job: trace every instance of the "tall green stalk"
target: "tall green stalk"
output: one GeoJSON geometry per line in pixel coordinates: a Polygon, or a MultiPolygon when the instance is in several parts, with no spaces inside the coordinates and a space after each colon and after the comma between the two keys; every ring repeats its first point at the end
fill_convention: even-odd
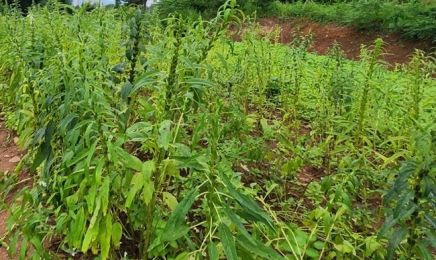
{"type": "Polygon", "coordinates": [[[383,41],[380,38],[375,41],[374,50],[373,50],[369,60],[369,67],[365,77],[363,88],[361,92],[360,101],[360,105],[358,111],[357,110],[358,116],[358,124],[357,129],[355,133],[354,142],[357,147],[360,147],[362,143],[362,139],[361,136],[364,126],[367,109],[368,104],[371,93],[373,74],[375,70],[380,53],[381,53],[383,41]]]}

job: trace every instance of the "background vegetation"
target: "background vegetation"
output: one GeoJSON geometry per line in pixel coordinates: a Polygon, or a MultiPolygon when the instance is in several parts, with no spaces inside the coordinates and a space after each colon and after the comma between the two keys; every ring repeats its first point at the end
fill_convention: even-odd
{"type": "MultiPolygon", "coordinates": [[[[338,0],[290,1],[276,1],[270,0],[262,1],[258,0],[242,1],[242,0],[237,3],[243,11],[249,14],[256,12],[258,17],[263,17],[268,16],[272,17],[291,18],[295,17],[304,18],[320,22],[333,22],[345,25],[350,25],[366,31],[378,31],[382,30],[390,32],[395,32],[407,39],[432,40],[436,40],[436,2],[432,1],[420,1],[412,0],[408,1],[364,0],[338,0]]],[[[159,4],[160,9],[165,15],[174,11],[189,13],[189,10],[202,13],[205,17],[211,17],[218,6],[219,6],[225,1],[184,0],[180,1],[170,0],[162,0],[159,4]]]]}
{"type": "Polygon", "coordinates": [[[229,28],[240,28],[245,17],[232,0],[222,6],[211,20],[187,18],[175,13],[162,20],[157,13],[150,13],[128,6],[107,10],[100,8],[87,11],[87,6],[77,9],[56,2],[30,8],[28,17],[23,17],[19,10],[7,8],[0,18],[0,94],[1,115],[19,136],[18,144],[28,152],[16,169],[16,174],[5,174],[0,183],[3,199],[19,185],[19,173],[26,168],[32,175],[34,186],[21,188],[10,204],[1,199],[0,209],[10,212],[6,236],[1,239],[1,245],[8,249],[11,258],[56,259],[62,254],[72,258],[129,259],[433,259],[432,253],[436,247],[436,112],[436,83],[433,77],[436,62],[417,50],[411,62],[392,71],[387,70],[379,59],[384,43],[378,39],[370,49],[361,48],[361,62],[347,61],[337,45],[328,56],[316,56],[306,50],[311,44],[311,38],[297,37],[290,47],[271,43],[281,32],[263,35],[255,23],[250,23],[241,43],[232,42],[229,28]]]}

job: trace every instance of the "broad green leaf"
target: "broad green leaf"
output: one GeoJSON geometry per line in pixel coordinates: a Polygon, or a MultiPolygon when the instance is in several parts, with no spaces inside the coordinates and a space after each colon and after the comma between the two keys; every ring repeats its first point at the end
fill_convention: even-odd
{"type": "Polygon", "coordinates": [[[274,231],[275,231],[273,224],[272,225],[273,221],[270,216],[267,215],[260,207],[257,203],[250,199],[246,196],[235,189],[234,187],[227,178],[221,173],[220,172],[220,176],[223,181],[226,185],[229,191],[229,193],[241,206],[244,210],[246,210],[249,215],[257,221],[263,222],[265,224],[274,231]]]}
{"type": "Polygon", "coordinates": [[[212,88],[216,88],[216,85],[212,82],[205,79],[199,78],[190,78],[192,79],[188,79],[186,83],[189,85],[196,85],[207,86],[212,88]]]}
{"type": "Polygon", "coordinates": [[[416,246],[421,257],[421,259],[426,260],[432,260],[436,259],[434,257],[429,251],[426,245],[422,245],[424,244],[418,242],[416,246]]]}
{"type": "Polygon", "coordinates": [[[79,248],[80,248],[81,243],[83,238],[84,233],[86,224],[85,219],[85,214],[84,209],[82,206],[77,214],[74,222],[73,220],[73,229],[74,233],[73,234],[73,243],[74,247],[79,248]]]}
{"type": "Polygon", "coordinates": [[[20,235],[21,231],[17,230],[14,235],[9,244],[8,251],[8,252],[10,255],[14,255],[16,252],[18,244],[18,240],[20,237],[20,235]]]}
{"type": "Polygon", "coordinates": [[[247,239],[249,241],[253,244],[257,243],[256,242],[248,232],[242,223],[239,219],[237,215],[227,206],[224,209],[226,213],[238,229],[247,239]]]}
{"type": "Polygon", "coordinates": [[[133,155],[128,153],[128,152],[121,148],[116,146],[114,149],[117,154],[120,158],[119,159],[125,164],[123,165],[132,169],[140,172],[143,168],[143,164],[140,159],[139,159],[133,155]]]}
{"type": "Polygon", "coordinates": [[[319,253],[318,251],[314,249],[309,247],[309,248],[306,249],[306,255],[311,258],[317,258],[319,257],[319,253]]]}
{"type": "Polygon", "coordinates": [[[317,250],[321,250],[323,249],[325,245],[324,242],[320,241],[317,241],[313,243],[314,248],[319,249],[317,250]]]}
{"type": "Polygon", "coordinates": [[[282,256],[277,253],[274,249],[263,244],[262,242],[258,241],[254,241],[254,243],[247,239],[247,237],[243,235],[239,234],[236,238],[237,243],[241,246],[246,250],[252,254],[255,254],[261,257],[261,259],[265,259],[280,260],[284,259],[282,256]]]}
{"type": "Polygon", "coordinates": [[[267,120],[265,118],[261,118],[260,121],[260,125],[261,123],[263,133],[267,138],[271,136],[272,134],[272,130],[270,126],[268,124],[267,120]]]}
{"type": "Polygon", "coordinates": [[[111,214],[107,214],[103,219],[100,224],[99,233],[99,243],[101,248],[101,252],[100,256],[102,260],[108,259],[110,249],[112,233],[112,216],[111,214]]]}
{"type": "Polygon", "coordinates": [[[23,234],[22,239],[20,242],[21,242],[21,248],[19,256],[19,260],[25,260],[26,258],[26,257],[28,250],[28,236],[25,234],[23,234]]]}
{"type": "MultiPolygon", "coordinates": [[[[194,189],[189,192],[181,202],[180,202],[172,213],[162,233],[162,241],[173,241],[175,236],[174,233],[176,233],[175,230],[178,230],[178,235],[184,232],[187,232],[185,227],[182,227],[182,224],[186,215],[194,202],[198,191],[195,187],[194,189]]],[[[188,230],[189,232],[189,227],[188,230]]]]}
{"type": "Polygon", "coordinates": [[[208,247],[208,256],[210,260],[219,260],[219,254],[218,249],[215,243],[211,242],[209,242],[208,247]]]}
{"type": "Polygon", "coordinates": [[[188,260],[189,258],[189,253],[187,252],[183,252],[178,255],[177,256],[175,259],[176,260],[188,260]]]}
{"type": "Polygon", "coordinates": [[[149,71],[138,77],[135,82],[133,89],[131,90],[131,94],[135,93],[137,90],[145,86],[154,84],[155,82],[156,84],[156,79],[152,77],[159,76],[157,75],[161,72],[157,71],[149,71]]]}
{"type": "Polygon", "coordinates": [[[51,146],[47,145],[46,146],[43,142],[38,148],[37,153],[34,160],[32,165],[30,171],[33,172],[50,156],[51,152],[51,146]]]}
{"type": "Polygon", "coordinates": [[[330,213],[326,212],[325,211],[323,219],[324,223],[324,231],[327,235],[330,231],[331,227],[333,218],[332,217],[331,215],[330,217],[330,213]]]}
{"type": "Polygon", "coordinates": [[[154,184],[153,182],[148,181],[144,181],[143,193],[144,201],[146,204],[147,205],[149,204],[152,198],[155,191],[154,184]]]}
{"type": "Polygon", "coordinates": [[[166,120],[161,123],[159,128],[158,145],[159,148],[163,148],[166,150],[168,150],[171,138],[171,122],[170,120],[166,120]]]}
{"type": "Polygon", "coordinates": [[[378,242],[376,237],[374,236],[370,236],[365,238],[365,254],[367,257],[372,256],[372,255],[377,249],[381,247],[381,244],[378,242]]]}
{"type": "Polygon", "coordinates": [[[218,234],[224,249],[225,254],[227,259],[230,260],[237,260],[238,258],[236,251],[235,242],[233,238],[233,236],[230,230],[226,224],[222,223],[221,222],[218,228],[218,234]]]}
{"type": "Polygon", "coordinates": [[[321,183],[321,191],[325,192],[330,189],[330,188],[333,183],[333,178],[331,176],[328,176],[324,177],[321,183]]]}
{"type": "Polygon", "coordinates": [[[430,223],[434,230],[436,230],[436,219],[432,216],[426,213],[425,216],[425,217],[429,223],[430,223]]]}
{"type": "Polygon", "coordinates": [[[155,172],[156,169],[155,164],[153,161],[147,161],[142,164],[142,170],[141,170],[143,178],[146,181],[151,181],[151,179],[153,172],[155,172]]]}
{"type": "Polygon", "coordinates": [[[172,194],[167,192],[163,192],[163,200],[166,205],[167,205],[173,212],[178,204],[178,202],[177,200],[172,194]]]}
{"type": "Polygon", "coordinates": [[[397,203],[393,213],[393,217],[396,218],[401,218],[401,213],[405,213],[404,209],[406,204],[414,197],[414,192],[410,190],[409,190],[401,196],[397,203]]]}
{"type": "Polygon", "coordinates": [[[95,224],[91,227],[88,227],[87,231],[84,238],[81,248],[82,253],[83,252],[87,252],[90,247],[91,241],[95,239],[98,235],[99,231],[99,227],[98,223],[93,223],[95,224]]]}
{"type": "Polygon", "coordinates": [[[129,82],[125,82],[122,87],[121,92],[121,97],[123,101],[127,101],[127,99],[129,96],[133,87],[133,85],[129,82]]]}
{"type": "Polygon", "coordinates": [[[176,240],[184,236],[189,232],[190,228],[190,227],[184,225],[181,225],[177,226],[169,232],[168,231],[163,233],[161,238],[163,242],[175,241],[176,240]]]}
{"type": "Polygon", "coordinates": [[[35,247],[36,251],[41,252],[41,253],[45,251],[45,250],[42,245],[43,245],[42,241],[36,236],[35,236],[31,238],[29,242],[35,247]]]}
{"type": "Polygon", "coordinates": [[[91,150],[90,148],[86,148],[82,150],[73,158],[73,159],[67,162],[66,161],[66,166],[69,167],[75,165],[81,161],[86,157],[87,157],[91,150]]]}
{"type": "Polygon", "coordinates": [[[403,227],[400,227],[396,229],[392,235],[389,240],[389,244],[387,250],[387,259],[391,260],[394,259],[396,249],[401,243],[405,237],[407,235],[408,231],[407,229],[403,227]]]}
{"type": "Polygon", "coordinates": [[[110,176],[106,176],[104,180],[104,182],[101,188],[101,200],[102,200],[101,204],[103,216],[105,216],[107,212],[109,201],[110,187],[111,179],[110,181],[110,176]]]}
{"type": "Polygon", "coordinates": [[[94,176],[95,174],[95,180],[98,185],[101,185],[102,181],[101,180],[102,173],[103,171],[103,167],[106,163],[106,159],[103,157],[101,157],[95,170],[94,176]]]}
{"type": "Polygon", "coordinates": [[[69,114],[59,122],[59,131],[62,136],[63,136],[67,133],[67,129],[72,120],[78,117],[79,116],[75,113],[71,113],[69,114]]]}
{"type": "Polygon", "coordinates": [[[119,222],[115,222],[112,226],[112,231],[111,236],[112,246],[113,244],[115,248],[118,248],[120,246],[120,242],[122,237],[123,231],[122,226],[119,222]]]}
{"type": "Polygon", "coordinates": [[[135,197],[137,192],[144,186],[144,180],[142,174],[135,174],[132,179],[132,182],[133,186],[129,191],[128,195],[126,199],[125,206],[126,208],[130,208],[132,202],[135,197]]]}
{"type": "Polygon", "coordinates": [[[351,244],[347,241],[342,241],[345,243],[341,244],[334,244],[335,249],[336,249],[341,252],[344,253],[349,253],[353,252],[353,248],[354,249],[351,244]]]}
{"type": "Polygon", "coordinates": [[[150,202],[152,198],[155,191],[154,184],[151,179],[153,173],[156,169],[153,161],[148,161],[143,163],[142,171],[143,181],[143,186],[144,184],[143,190],[144,202],[148,205],[150,202]]]}

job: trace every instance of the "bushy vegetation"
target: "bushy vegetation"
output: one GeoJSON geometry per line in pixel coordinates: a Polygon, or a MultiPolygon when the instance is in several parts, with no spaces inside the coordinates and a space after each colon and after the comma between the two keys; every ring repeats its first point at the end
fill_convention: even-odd
{"type": "Polygon", "coordinates": [[[85,259],[308,259],[433,259],[430,252],[436,247],[436,222],[435,217],[436,179],[436,83],[433,77],[435,62],[417,51],[411,63],[389,72],[379,60],[384,44],[379,39],[371,49],[361,48],[361,63],[345,60],[338,45],[326,56],[317,56],[306,52],[311,43],[309,38],[297,38],[291,46],[270,43],[280,32],[263,35],[251,23],[241,42],[232,42],[229,28],[240,28],[243,17],[233,1],[220,8],[214,19],[190,21],[177,14],[162,20],[156,15],[126,6],[114,10],[96,9],[86,13],[86,6],[67,15],[64,6],[54,5],[31,9],[27,18],[14,11],[0,17],[0,94],[1,115],[19,136],[18,144],[29,152],[16,168],[16,174],[2,177],[0,189],[4,198],[18,184],[18,173],[27,168],[33,176],[35,186],[24,188],[15,194],[12,205],[2,202],[0,209],[9,211],[8,233],[0,242],[7,248],[11,258],[56,259],[61,253],[85,259]]]}
{"type": "MultiPolygon", "coordinates": [[[[236,1],[240,8],[247,13],[251,14],[256,12],[258,17],[279,16],[283,18],[300,17],[309,19],[320,22],[334,22],[345,25],[351,25],[360,29],[368,31],[385,31],[394,32],[407,39],[414,40],[436,40],[436,2],[432,1],[420,1],[412,0],[408,1],[364,0],[317,0],[313,1],[289,0],[276,1],[272,0],[262,1],[258,0],[242,1],[236,1]]],[[[209,1],[199,0],[192,1],[188,0],[177,1],[173,0],[163,0],[159,3],[159,7],[164,16],[174,12],[188,14],[195,17],[200,14],[204,17],[208,18],[213,16],[217,8],[224,3],[224,0],[209,1]]]]}
{"type": "Polygon", "coordinates": [[[408,39],[431,40],[436,40],[436,3],[433,1],[395,1],[375,0],[369,1],[363,0],[346,2],[342,1],[335,2],[331,4],[318,4],[311,1],[304,2],[300,1],[290,4],[281,3],[276,1],[271,5],[269,11],[263,15],[279,15],[283,17],[302,17],[321,22],[334,22],[345,25],[351,25],[363,30],[371,31],[378,30],[383,30],[397,33],[401,36],[408,39]]]}

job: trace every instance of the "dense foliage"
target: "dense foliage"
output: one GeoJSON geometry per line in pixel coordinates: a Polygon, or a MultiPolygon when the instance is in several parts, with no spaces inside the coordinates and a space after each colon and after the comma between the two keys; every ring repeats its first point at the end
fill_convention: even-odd
{"type": "MultiPolygon", "coordinates": [[[[60,253],[75,257],[106,259],[385,259],[433,259],[430,252],[436,248],[436,124],[436,83],[433,77],[435,62],[417,51],[411,63],[387,72],[379,58],[384,44],[379,39],[370,50],[361,47],[361,63],[345,60],[338,45],[326,56],[316,56],[306,51],[311,42],[309,38],[297,37],[291,47],[272,43],[280,32],[263,35],[255,24],[248,24],[241,43],[231,41],[229,28],[240,28],[244,16],[231,1],[218,10],[214,19],[190,21],[179,15],[170,16],[163,21],[156,15],[126,6],[114,10],[96,9],[86,13],[86,5],[66,16],[65,5],[52,5],[30,9],[28,18],[12,11],[0,17],[0,114],[19,135],[19,145],[29,151],[15,171],[27,169],[33,174],[35,186],[23,188],[16,194],[11,205],[2,201],[0,209],[10,211],[7,237],[1,239],[1,245],[8,248],[11,258],[55,259],[60,253]]],[[[3,198],[19,184],[17,175],[5,175],[0,183],[3,198]]]]}
{"type": "MultiPolygon", "coordinates": [[[[351,25],[363,30],[371,31],[380,30],[395,32],[408,39],[431,40],[436,40],[436,2],[432,1],[402,0],[393,0],[389,1],[383,0],[314,0],[310,1],[292,0],[251,0],[247,1],[239,0],[237,2],[240,8],[248,13],[256,12],[257,16],[261,16],[302,17],[322,22],[335,22],[346,25],[351,25]]],[[[206,17],[212,17],[219,6],[224,3],[224,0],[207,1],[205,0],[162,0],[159,4],[161,12],[165,15],[174,12],[179,12],[196,16],[195,12],[200,13],[206,17]]]]}
{"type": "Polygon", "coordinates": [[[340,24],[352,25],[360,29],[369,31],[373,30],[383,30],[397,33],[407,39],[436,40],[436,2],[432,1],[396,1],[374,0],[370,1],[362,0],[345,3],[342,1],[327,5],[316,4],[311,1],[302,3],[301,1],[291,4],[284,4],[277,2],[271,5],[269,11],[264,15],[279,15],[283,17],[303,17],[322,22],[336,22],[340,24]]]}

